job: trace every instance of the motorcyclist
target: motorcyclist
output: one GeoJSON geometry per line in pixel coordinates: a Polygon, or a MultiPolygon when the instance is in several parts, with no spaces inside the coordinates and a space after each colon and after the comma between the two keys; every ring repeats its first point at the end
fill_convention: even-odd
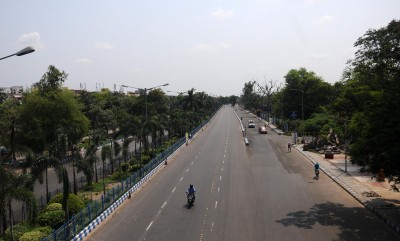
{"type": "Polygon", "coordinates": [[[195,200],[195,193],[196,191],[193,185],[194,184],[190,184],[190,185],[186,193],[187,193],[187,197],[188,196],[192,194],[193,196],[193,200],[195,200]]]}

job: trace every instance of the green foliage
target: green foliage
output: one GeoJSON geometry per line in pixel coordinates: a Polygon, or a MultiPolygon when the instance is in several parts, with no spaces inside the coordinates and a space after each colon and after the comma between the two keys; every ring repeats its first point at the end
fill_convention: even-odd
{"type": "MultiPolygon", "coordinates": [[[[21,238],[27,233],[34,231],[40,232],[44,235],[41,237],[44,237],[50,234],[52,231],[51,227],[47,226],[42,227],[40,226],[33,226],[28,223],[24,222],[13,226],[14,239],[15,241],[19,241],[23,240],[21,238]]],[[[4,236],[5,240],[11,240],[10,228],[9,227],[6,231],[4,236]]],[[[2,240],[1,237],[0,240],[2,240]]]]}
{"type": "Polygon", "coordinates": [[[312,113],[321,112],[324,110],[321,108],[332,102],[334,98],[334,90],[333,86],[326,82],[320,77],[318,77],[313,71],[307,71],[304,67],[297,70],[293,69],[288,72],[285,77],[285,86],[282,90],[281,102],[281,106],[279,109],[283,110],[283,114],[286,118],[290,118],[290,113],[293,111],[297,111],[299,119],[308,119],[312,113]],[[301,116],[304,111],[304,117],[301,116]]]}
{"type": "Polygon", "coordinates": [[[400,135],[400,81],[400,21],[393,20],[385,27],[378,29],[371,29],[363,36],[359,38],[355,44],[358,49],[356,53],[356,57],[352,62],[346,73],[343,91],[341,96],[342,102],[348,101],[353,111],[349,130],[352,137],[352,142],[350,145],[350,150],[351,160],[356,163],[375,173],[381,168],[385,169],[385,174],[392,174],[400,172],[400,162],[397,160],[400,155],[400,149],[397,143],[400,135]],[[353,96],[345,95],[351,91],[353,96]]]}
{"type": "MultiPolygon", "coordinates": [[[[13,230],[14,240],[19,240],[20,237],[25,233],[31,230],[31,226],[29,224],[25,223],[21,223],[13,226],[13,230]]],[[[10,227],[6,229],[4,236],[6,240],[11,240],[11,231],[10,227]]]]}
{"type": "Polygon", "coordinates": [[[62,210],[62,204],[58,203],[53,203],[49,204],[46,208],[46,211],[51,211],[62,210]]]}
{"type": "Polygon", "coordinates": [[[344,134],[340,126],[338,126],[338,122],[332,116],[327,113],[316,113],[312,115],[312,118],[308,119],[300,124],[300,132],[303,132],[311,135],[317,137],[326,137],[332,128],[334,132],[335,133],[340,135],[344,134]]]}
{"type": "Polygon", "coordinates": [[[66,216],[64,211],[62,210],[55,210],[53,211],[46,211],[40,214],[39,215],[37,220],[40,225],[45,226],[50,226],[54,229],[56,229],[60,227],[66,220],[66,216]]]}
{"type": "MultiPolygon", "coordinates": [[[[118,170],[114,173],[111,175],[111,179],[115,181],[119,181],[124,180],[128,177],[129,177],[130,173],[128,172],[129,169],[126,170],[128,171],[119,170],[118,170]]],[[[129,165],[126,166],[129,168],[129,165]]]]}
{"type": "MultiPolygon", "coordinates": [[[[69,194],[68,203],[67,201],[68,211],[69,215],[72,216],[75,214],[79,213],[85,206],[83,200],[78,196],[74,194],[69,194]]],[[[63,196],[62,194],[58,194],[51,200],[50,200],[49,204],[56,203],[62,203],[63,196]]]]}
{"type": "Polygon", "coordinates": [[[256,94],[255,93],[255,81],[250,81],[246,83],[245,84],[242,90],[241,100],[240,100],[245,109],[247,109],[251,110],[256,108],[258,104],[258,99],[256,94]]]}
{"type": "Polygon", "coordinates": [[[24,233],[19,239],[19,241],[41,241],[44,237],[48,236],[44,233],[39,231],[29,231],[31,232],[24,233]]]}

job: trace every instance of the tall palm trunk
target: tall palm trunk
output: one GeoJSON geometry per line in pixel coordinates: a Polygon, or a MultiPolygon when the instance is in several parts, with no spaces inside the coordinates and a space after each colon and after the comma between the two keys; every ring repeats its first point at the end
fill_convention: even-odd
{"type": "Polygon", "coordinates": [[[8,204],[9,210],[9,215],[10,227],[11,241],[14,241],[13,226],[12,211],[12,206],[11,201],[12,201],[11,197],[8,204]]]}
{"type": "Polygon", "coordinates": [[[73,173],[73,190],[75,191],[73,191],[76,196],[78,190],[77,189],[76,175],[75,168],[75,162],[73,159],[73,166],[72,164],[73,171],[72,169],[73,173]]]}
{"type": "Polygon", "coordinates": [[[45,182],[46,190],[46,203],[49,203],[50,199],[49,189],[48,184],[48,168],[46,163],[45,176],[45,180],[46,184],[45,182]]]}
{"type": "Polygon", "coordinates": [[[98,179],[97,164],[97,157],[94,162],[95,170],[95,179],[96,183],[98,183],[98,179]]]}

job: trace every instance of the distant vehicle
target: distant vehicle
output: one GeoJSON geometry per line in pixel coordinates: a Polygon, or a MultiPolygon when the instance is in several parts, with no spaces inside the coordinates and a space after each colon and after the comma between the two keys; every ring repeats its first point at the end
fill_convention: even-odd
{"type": "Polygon", "coordinates": [[[258,130],[259,133],[262,134],[267,134],[267,128],[264,126],[260,126],[258,130]]]}
{"type": "Polygon", "coordinates": [[[255,128],[255,124],[253,120],[249,120],[248,123],[248,128],[255,128]]]}

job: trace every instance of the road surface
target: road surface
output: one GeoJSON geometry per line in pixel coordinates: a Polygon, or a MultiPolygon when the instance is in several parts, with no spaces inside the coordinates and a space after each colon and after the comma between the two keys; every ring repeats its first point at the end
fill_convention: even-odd
{"type": "MultiPolygon", "coordinates": [[[[278,135],[270,131],[265,135],[257,134],[257,128],[246,131],[250,144],[246,147],[233,107],[226,107],[221,109],[208,126],[185,148],[180,151],[176,157],[118,209],[92,233],[85,239],[94,241],[129,240],[294,240],[380,240],[399,240],[398,235],[366,209],[339,186],[321,172],[319,180],[314,179],[313,167],[311,163],[296,151],[287,152],[287,144],[291,137],[278,135]],[[189,209],[186,204],[185,190],[193,183],[197,191],[195,205],[189,209]]],[[[244,124],[252,116],[238,110],[238,115],[243,117],[244,124]]],[[[261,123],[253,117],[258,127],[261,123]]]]}

